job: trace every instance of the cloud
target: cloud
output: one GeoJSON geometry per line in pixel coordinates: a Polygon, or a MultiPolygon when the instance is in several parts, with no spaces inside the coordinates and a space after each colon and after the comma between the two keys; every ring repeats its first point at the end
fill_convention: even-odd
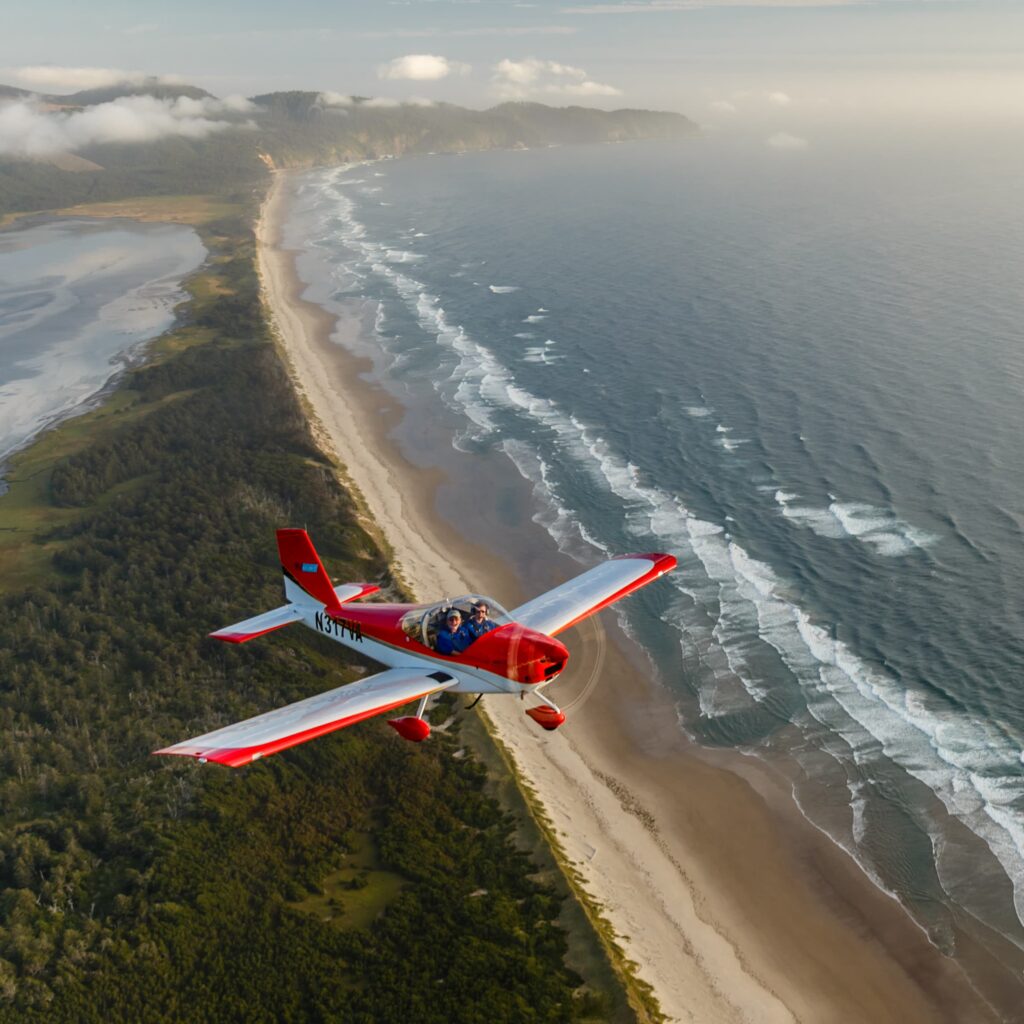
{"type": "Polygon", "coordinates": [[[347,107],[352,105],[353,101],[351,95],[343,94],[332,91],[326,91],[320,93],[318,98],[321,105],[329,107],[347,107]]]}
{"type": "Polygon", "coordinates": [[[361,106],[372,108],[392,108],[400,106],[400,102],[395,99],[387,97],[373,97],[362,102],[361,106]]]}
{"type": "Polygon", "coordinates": [[[63,92],[72,92],[88,89],[103,88],[120,84],[142,84],[148,80],[157,80],[143,72],[110,68],[88,67],[64,67],[45,65],[36,65],[4,70],[4,75],[30,88],[63,92]]]}
{"type": "Polygon", "coordinates": [[[47,112],[31,101],[15,101],[0,106],[0,154],[35,157],[73,151],[92,145],[111,143],[144,143],[171,136],[201,138],[231,127],[246,127],[248,122],[213,120],[211,114],[240,112],[248,102],[237,96],[224,101],[210,98],[195,100],[183,97],[173,100],[144,96],[125,97],[72,112],[47,112]]]}
{"type": "Polygon", "coordinates": [[[523,99],[531,95],[543,94],[585,97],[621,95],[621,89],[591,80],[584,69],[549,60],[528,57],[521,60],[504,59],[493,67],[492,88],[495,93],[505,99],[523,99]]]}
{"type": "Polygon", "coordinates": [[[411,54],[396,58],[378,68],[378,78],[392,80],[437,81],[451,74],[462,75],[467,74],[471,69],[469,65],[449,60],[442,56],[427,54],[411,54]]]}
{"type": "Polygon", "coordinates": [[[735,104],[727,100],[719,99],[710,102],[709,106],[714,111],[718,113],[735,114],[738,109],[735,104]]]}
{"type": "Polygon", "coordinates": [[[772,135],[766,140],[766,144],[770,147],[779,150],[795,151],[807,149],[809,144],[806,139],[784,132],[780,132],[772,135]]]}
{"type": "Polygon", "coordinates": [[[770,103],[777,106],[789,106],[792,102],[791,98],[787,93],[777,90],[768,93],[767,98],[770,103]]]}

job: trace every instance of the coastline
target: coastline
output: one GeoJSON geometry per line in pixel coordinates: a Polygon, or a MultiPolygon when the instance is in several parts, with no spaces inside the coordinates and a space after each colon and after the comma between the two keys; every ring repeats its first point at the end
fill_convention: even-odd
{"type": "MultiPolygon", "coordinates": [[[[847,855],[800,817],[789,796],[765,775],[756,785],[691,748],[678,730],[673,704],[621,650],[612,626],[600,683],[557,735],[542,733],[523,716],[518,701],[495,699],[484,702],[493,733],[535,793],[565,857],[668,1017],[701,1021],[916,1021],[997,1019],[972,991],[959,965],[934,949],[894,899],[879,891],[847,855]]],[[[287,204],[287,173],[277,172],[258,227],[258,261],[263,291],[294,379],[319,424],[318,439],[337,459],[396,558],[402,575],[418,595],[484,589],[511,605],[524,593],[522,574],[490,551],[447,533],[440,494],[448,485],[442,469],[416,467],[392,440],[407,411],[380,387],[361,379],[372,365],[331,340],[332,333],[356,340],[363,327],[359,310],[341,318],[303,299],[293,254],[279,246],[287,204]]],[[[524,532],[534,535],[551,582],[574,568],[532,524],[524,532]]],[[[596,626],[570,643],[575,662],[587,662],[589,648],[605,634],[596,626]]]]}

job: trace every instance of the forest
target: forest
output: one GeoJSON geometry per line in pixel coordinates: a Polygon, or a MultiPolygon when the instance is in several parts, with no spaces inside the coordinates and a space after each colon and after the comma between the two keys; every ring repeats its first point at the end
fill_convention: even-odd
{"type": "Polygon", "coordinates": [[[378,582],[388,597],[403,595],[383,553],[317,447],[261,313],[251,228],[255,199],[246,190],[232,197],[236,211],[200,228],[210,255],[173,332],[156,342],[145,364],[127,373],[107,406],[63,425],[7,466],[8,494],[0,500],[0,527],[18,541],[4,551],[4,564],[31,567],[29,584],[5,589],[0,606],[0,1021],[554,1021],[635,1019],[616,986],[588,984],[567,964],[568,937],[559,920],[564,898],[516,843],[514,818],[494,799],[485,769],[464,740],[452,697],[440,702],[430,743],[405,744],[378,719],[236,771],[149,756],[155,748],[356,678],[373,667],[307,631],[287,630],[245,647],[219,645],[206,633],[281,601],[273,530],[282,524],[305,525],[336,578],[378,582]]]}

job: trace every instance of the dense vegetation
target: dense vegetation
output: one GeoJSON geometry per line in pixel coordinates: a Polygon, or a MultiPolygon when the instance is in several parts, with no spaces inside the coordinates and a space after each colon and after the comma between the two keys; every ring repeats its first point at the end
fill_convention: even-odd
{"type": "Polygon", "coordinates": [[[237,771],[148,756],[160,746],[354,678],[369,667],[305,630],[285,631],[252,646],[227,648],[204,637],[205,631],[281,602],[272,529],[284,523],[307,525],[336,577],[378,581],[394,594],[386,562],[317,449],[259,313],[250,237],[244,219],[226,219],[205,229],[213,255],[182,328],[162,342],[149,364],[127,375],[114,414],[75,422],[85,439],[47,469],[48,500],[61,506],[62,525],[32,539],[55,553],[30,589],[3,597],[0,621],[0,1021],[232,1021],[325,1019],[351,1021],[560,1021],[603,1009],[603,996],[573,997],[580,980],[565,966],[566,936],[554,922],[560,902],[510,841],[511,821],[486,794],[484,769],[461,749],[457,722],[423,746],[404,744],[379,719],[237,771]]]}
{"type": "MultiPolygon", "coordinates": [[[[322,165],[415,152],[440,152],[567,143],[618,141],[652,138],[679,138],[695,130],[695,125],[682,115],[638,110],[603,111],[580,107],[556,108],[534,103],[505,103],[481,112],[448,104],[381,107],[358,101],[343,107],[325,106],[316,92],[282,92],[255,97],[255,110],[246,114],[216,116],[236,119],[239,126],[202,139],[170,138],[146,144],[97,145],[80,150],[76,155],[99,166],[92,170],[67,170],[47,163],[0,157],[0,213],[46,209],[134,196],[210,193],[257,185],[267,174],[268,165],[283,167],[322,165]]],[[[151,85],[131,90],[166,97],[173,93],[193,97],[205,95],[197,89],[151,85]]],[[[64,102],[95,103],[111,99],[124,88],[63,96],[64,102]]]]}

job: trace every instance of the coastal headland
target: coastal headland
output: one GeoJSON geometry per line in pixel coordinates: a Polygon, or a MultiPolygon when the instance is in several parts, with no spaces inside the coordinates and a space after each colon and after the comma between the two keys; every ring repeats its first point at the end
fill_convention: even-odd
{"type": "MultiPolygon", "coordinates": [[[[489,699],[482,706],[494,736],[509,757],[562,860],[563,868],[606,934],[669,1019],[703,1021],[997,1021],[1001,1015],[972,987],[959,962],[936,951],[895,900],[879,890],[841,849],[801,818],[782,782],[739,755],[713,755],[689,745],[677,728],[672,700],[654,684],[642,657],[608,620],[583,628],[569,640],[575,668],[557,698],[570,709],[568,724],[557,734],[540,733],[524,715],[518,701],[489,699]]],[[[277,171],[258,224],[258,261],[263,293],[294,381],[312,416],[319,443],[357,496],[366,524],[392,551],[397,571],[419,598],[470,591],[488,592],[506,606],[579,570],[528,520],[529,487],[499,458],[453,452],[442,420],[404,406],[372,379],[372,361],[363,355],[364,312],[357,302],[338,316],[304,299],[294,253],[282,243],[294,175],[277,171]],[[466,540],[451,512],[465,501],[503,537],[501,551],[466,540]],[[419,437],[414,456],[395,439],[398,433],[419,437]]]]}

